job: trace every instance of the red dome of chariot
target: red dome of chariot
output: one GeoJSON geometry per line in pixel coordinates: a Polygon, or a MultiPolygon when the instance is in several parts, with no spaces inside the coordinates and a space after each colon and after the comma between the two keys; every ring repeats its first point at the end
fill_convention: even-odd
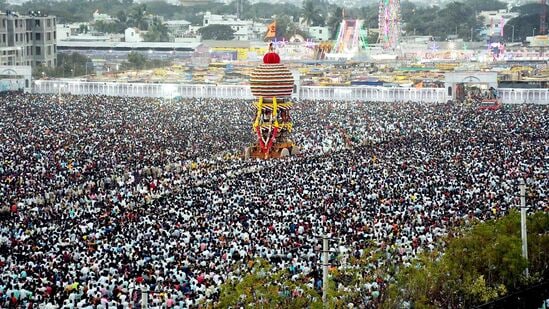
{"type": "Polygon", "coordinates": [[[266,64],[279,64],[281,61],[280,57],[276,52],[272,51],[266,53],[263,58],[263,63],[266,64]]]}

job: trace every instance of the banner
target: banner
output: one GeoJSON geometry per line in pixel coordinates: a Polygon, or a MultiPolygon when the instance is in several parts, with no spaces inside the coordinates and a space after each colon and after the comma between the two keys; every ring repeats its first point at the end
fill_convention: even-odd
{"type": "Polygon", "coordinates": [[[503,38],[504,34],[504,29],[505,21],[503,16],[502,14],[500,21],[500,36],[502,36],[503,38]]]}
{"type": "Polygon", "coordinates": [[[276,21],[273,21],[272,23],[267,26],[267,33],[265,37],[266,38],[275,38],[276,36],[276,21]]]}

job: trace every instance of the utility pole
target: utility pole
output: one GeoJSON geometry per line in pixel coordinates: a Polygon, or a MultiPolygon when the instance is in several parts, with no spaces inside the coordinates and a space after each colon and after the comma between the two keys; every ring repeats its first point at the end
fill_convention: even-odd
{"type": "Polygon", "coordinates": [[[235,1],[236,7],[236,9],[237,19],[241,19],[241,16],[243,12],[242,13],[243,5],[242,0],[237,0],[235,1]]]}
{"type": "Polygon", "coordinates": [[[546,20],[547,11],[546,0],[540,0],[540,3],[542,7],[542,9],[540,13],[540,27],[539,32],[540,30],[540,35],[545,35],[547,31],[546,20]]]}
{"type": "Polygon", "coordinates": [[[470,42],[474,41],[473,40],[473,33],[474,29],[475,28],[471,27],[471,31],[470,42]]]}
{"type": "Polygon", "coordinates": [[[329,239],[327,235],[324,235],[322,239],[323,239],[322,257],[323,279],[323,290],[322,299],[324,308],[327,308],[327,294],[328,282],[329,252],[329,239]]]}
{"type": "Polygon", "coordinates": [[[146,309],[148,309],[148,288],[145,288],[141,287],[141,308],[146,309]]]}
{"type": "MultiPolygon", "coordinates": [[[[527,237],[526,214],[526,203],[525,196],[526,186],[523,179],[521,179],[519,185],[520,191],[521,213],[521,228],[522,250],[522,255],[528,262],[528,258],[527,237]]],[[[529,276],[528,265],[525,270],[525,275],[528,279],[529,276]]]]}

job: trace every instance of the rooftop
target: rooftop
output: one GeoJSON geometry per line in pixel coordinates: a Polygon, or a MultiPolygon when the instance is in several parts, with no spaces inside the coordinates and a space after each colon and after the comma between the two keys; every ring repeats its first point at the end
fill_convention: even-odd
{"type": "Polygon", "coordinates": [[[168,21],[165,21],[164,24],[171,25],[188,25],[192,24],[188,21],[184,20],[172,20],[168,21]]]}
{"type": "Polygon", "coordinates": [[[119,50],[121,49],[134,50],[195,50],[201,43],[163,42],[114,42],[96,41],[92,42],[70,41],[60,41],[57,48],[64,49],[76,48],[81,49],[108,49],[119,50]]]}

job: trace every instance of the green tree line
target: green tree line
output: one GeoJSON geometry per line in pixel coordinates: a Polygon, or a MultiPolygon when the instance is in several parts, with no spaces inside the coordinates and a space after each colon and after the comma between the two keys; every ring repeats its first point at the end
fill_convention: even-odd
{"type": "Polygon", "coordinates": [[[459,237],[448,239],[445,252],[436,251],[423,255],[409,267],[401,270],[397,276],[396,283],[389,291],[386,303],[387,308],[400,305],[404,302],[411,302],[415,307],[426,308],[457,307],[470,308],[493,300],[497,298],[543,280],[547,278],[549,267],[549,213],[541,212],[527,217],[529,260],[524,259],[521,254],[520,214],[516,211],[500,219],[475,225],[459,237]],[[530,277],[525,277],[524,273],[525,267],[529,267],[530,277]]]}
{"type": "MultiPolygon", "coordinates": [[[[524,259],[521,254],[520,214],[514,211],[499,219],[464,227],[459,231],[452,232],[443,242],[441,247],[446,249],[423,253],[407,267],[396,265],[387,259],[381,264],[375,262],[385,259],[384,255],[369,248],[360,258],[351,257],[344,263],[337,257],[332,256],[331,261],[341,266],[331,270],[328,285],[328,308],[342,308],[352,304],[360,306],[368,296],[370,304],[383,308],[469,308],[483,304],[526,287],[545,280],[549,274],[549,212],[538,212],[527,217],[529,260],[524,259]],[[367,291],[363,286],[374,281],[382,282],[377,291],[367,291]],[[525,267],[529,267],[530,277],[525,277],[524,273],[525,267]],[[379,278],[393,278],[386,282],[379,278]]],[[[222,285],[219,303],[221,307],[239,306],[246,307],[299,308],[322,308],[321,289],[312,285],[314,275],[301,276],[297,280],[290,269],[275,269],[264,260],[249,261],[245,268],[248,273],[242,280],[229,280],[222,285]]]]}
{"type": "Polygon", "coordinates": [[[83,76],[87,74],[93,74],[95,73],[92,61],[90,58],[78,53],[64,54],[66,53],[58,53],[57,58],[57,66],[52,68],[40,66],[38,66],[33,69],[33,76],[37,78],[46,77],[74,77],[83,76]]]}
{"type": "MultiPolygon", "coordinates": [[[[10,9],[24,13],[32,10],[44,12],[58,17],[60,23],[88,22],[92,19],[92,15],[97,10],[101,13],[106,13],[114,17],[118,17],[126,12],[142,11],[143,4],[136,3],[132,0],[70,0],[60,1],[38,0],[32,0],[19,5],[6,5],[4,0],[0,0],[1,9],[10,9]]],[[[227,5],[214,2],[207,4],[203,4],[190,7],[183,7],[167,3],[164,1],[146,1],[146,12],[155,15],[162,16],[167,19],[184,19],[189,21],[196,25],[201,25],[203,16],[205,12],[209,11],[213,14],[236,14],[236,2],[234,1],[227,5]]],[[[242,19],[268,19],[275,15],[290,15],[296,20],[301,12],[300,8],[292,4],[286,4],[282,5],[262,2],[251,4],[247,1],[244,1],[242,19]]],[[[126,20],[120,20],[122,23],[126,20]]]]}
{"type": "Polygon", "coordinates": [[[127,57],[127,60],[122,63],[119,69],[123,71],[128,70],[136,70],[151,69],[155,68],[164,67],[170,64],[170,60],[166,60],[150,59],[141,53],[137,52],[130,52],[127,57]]]}
{"type": "MultiPolygon", "coordinates": [[[[541,3],[530,3],[522,6],[513,8],[511,11],[521,14],[516,18],[514,18],[505,24],[504,29],[504,33],[505,37],[508,42],[514,41],[519,42],[526,40],[526,37],[540,34],[539,31],[540,26],[539,13],[545,11],[541,3]]],[[[545,5],[546,12],[549,11],[549,6],[545,5]]]]}
{"type": "MultiPolygon", "coordinates": [[[[87,75],[95,74],[95,71],[92,60],[86,56],[75,52],[70,54],[60,53],[57,56],[57,66],[52,68],[42,66],[38,66],[33,69],[33,77],[37,78],[48,77],[77,77],[87,75]]],[[[121,71],[130,70],[137,70],[150,69],[164,67],[170,64],[169,60],[148,59],[146,56],[138,52],[130,52],[127,57],[127,60],[122,63],[120,67],[121,71]]]]}

